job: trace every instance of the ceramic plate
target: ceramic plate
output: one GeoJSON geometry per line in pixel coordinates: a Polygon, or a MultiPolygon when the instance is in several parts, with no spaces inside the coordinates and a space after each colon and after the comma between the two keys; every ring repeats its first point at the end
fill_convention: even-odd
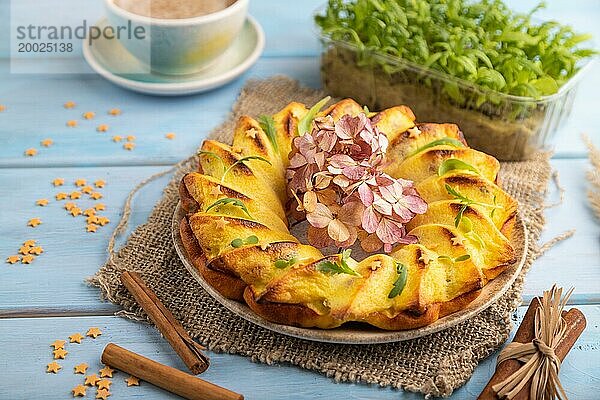
{"type": "Polygon", "coordinates": [[[184,217],[185,212],[178,203],[172,222],[172,237],[177,252],[183,263],[191,274],[209,294],[225,307],[242,318],[262,327],[279,333],[295,337],[314,341],[345,344],[370,344],[396,342],[422,337],[454,326],[482,312],[496,301],[509,289],[521,270],[526,258],[528,243],[527,231],[520,218],[517,219],[513,235],[515,239],[513,245],[519,256],[517,261],[500,275],[485,286],[479,296],[464,309],[444,317],[429,325],[418,329],[399,331],[387,331],[361,324],[348,324],[338,328],[328,330],[312,328],[303,328],[278,324],[270,322],[257,315],[245,304],[225,298],[206,282],[188,257],[180,236],[179,226],[180,220],[184,217]]]}
{"type": "MultiPolygon", "coordinates": [[[[102,38],[95,40],[91,46],[86,39],[83,43],[83,55],[87,62],[93,70],[111,82],[124,88],[147,94],[169,96],[193,94],[207,91],[223,85],[238,77],[253,65],[262,53],[265,41],[263,30],[254,18],[248,16],[243,28],[230,47],[215,63],[198,73],[186,75],[165,75],[157,73],[141,74],[126,74],[118,71],[139,71],[143,69],[139,61],[124,48],[118,40],[109,40],[102,38]]],[[[101,28],[107,24],[107,20],[103,19],[96,24],[101,28]]]]}

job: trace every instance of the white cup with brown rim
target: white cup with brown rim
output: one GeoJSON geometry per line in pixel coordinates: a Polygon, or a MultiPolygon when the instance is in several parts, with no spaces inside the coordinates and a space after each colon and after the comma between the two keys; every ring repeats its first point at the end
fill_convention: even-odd
{"type": "Polygon", "coordinates": [[[249,0],[214,0],[210,1],[176,0],[105,0],[109,23],[116,31],[120,27],[127,27],[127,34],[120,35],[118,39],[128,51],[150,70],[141,72],[155,72],[170,75],[176,75],[196,73],[208,67],[226,51],[239,33],[246,19],[249,0]],[[131,34],[132,30],[138,34],[131,34]]]}

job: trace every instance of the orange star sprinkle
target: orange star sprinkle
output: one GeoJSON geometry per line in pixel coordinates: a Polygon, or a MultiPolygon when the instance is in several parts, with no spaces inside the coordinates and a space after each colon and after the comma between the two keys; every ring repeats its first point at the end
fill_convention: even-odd
{"type": "Polygon", "coordinates": [[[463,238],[456,236],[451,238],[452,245],[457,246],[459,246],[463,244],[464,240],[463,238]]]}
{"type": "Polygon", "coordinates": [[[43,222],[38,218],[33,218],[28,221],[27,225],[31,227],[35,227],[41,224],[43,222]]]}
{"type": "Polygon", "coordinates": [[[55,340],[54,342],[49,345],[55,349],[63,349],[66,342],[65,340],[55,340]]]}
{"type": "Polygon", "coordinates": [[[2,112],[6,110],[6,107],[5,106],[0,104],[0,112],[2,112]]]}
{"type": "Polygon", "coordinates": [[[84,186],[83,188],[82,186],[81,192],[87,194],[91,194],[93,192],[93,188],[90,186],[84,186]]]}
{"type": "Polygon", "coordinates": [[[30,247],[35,246],[36,242],[35,240],[28,240],[24,242],[23,243],[24,246],[28,246],[30,247]]]}
{"type": "Polygon", "coordinates": [[[69,210],[69,211],[72,216],[75,217],[79,215],[81,215],[82,212],[80,208],[78,207],[74,207],[69,210]]]}
{"type": "MultiPolygon", "coordinates": [[[[96,338],[102,334],[101,330],[97,327],[90,327],[85,335],[91,337],[96,338]]],[[[105,369],[108,368],[111,372],[110,378],[111,376],[112,378],[112,370],[110,367],[106,366],[105,365],[105,369]]],[[[104,376],[106,375],[102,375],[100,376],[104,376]]]]}
{"type": "Polygon", "coordinates": [[[97,231],[98,225],[91,223],[86,226],[86,231],[89,232],[95,233],[97,231]]]}
{"type": "Polygon", "coordinates": [[[36,201],[36,205],[41,206],[45,206],[50,202],[47,199],[43,198],[44,199],[40,199],[36,201]]]}
{"type": "Polygon", "coordinates": [[[37,149],[33,148],[28,148],[30,149],[25,150],[24,154],[27,156],[34,156],[38,153],[37,149]]]}
{"type": "Polygon", "coordinates": [[[165,137],[170,140],[173,140],[175,137],[176,136],[175,133],[171,132],[170,132],[166,134],[165,137]]]}
{"type": "Polygon", "coordinates": [[[24,255],[29,254],[29,253],[32,248],[32,246],[28,246],[24,245],[20,247],[18,252],[24,255]]]}
{"type": "Polygon", "coordinates": [[[245,135],[250,138],[255,139],[258,132],[256,129],[252,128],[247,130],[246,129],[245,135]]]}
{"type": "Polygon", "coordinates": [[[76,103],[72,101],[68,101],[64,104],[64,108],[69,109],[71,109],[75,107],[76,105],[76,103]]]}
{"type": "Polygon", "coordinates": [[[224,219],[226,218],[222,217],[219,219],[218,219],[215,221],[214,222],[218,230],[220,230],[225,229],[226,225],[228,225],[230,222],[224,219]]]}
{"type": "Polygon", "coordinates": [[[81,385],[78,385],[72,389],[73,395],[73,397],[82,397],[86,396],[86,392],[87,388],[86,386],[79,384],[81,385]]]}
{"type": "Polygon", "coordinates": [[[210,189],[210,194],[214,196],[221,196],[219,195],[223,194],[221,190],[220,185],[218,185],[210,189]]]}
{"type": "Polygon", "coordinates": [[[417,138],[421,133],[421,132],[417,126],[410,128],[407,130],[409,133],[408,138],[417,138]]]}
{"type": "Polygon", "coordinates": [[[40,246],[36,246],[31,248],[30,247],[29,254],[39,255],[43,253],[44,251],[42,247],[40,246]]]}
{"type": "Polygon", "coordinates": [[[122,136],[118,135],[114,135],[112,138],[113,142],[118,142],[122,141],[122,136]]]}
{"type": "Polygon", "coordinates": [[[65,359],[65,358],[68,353],[69,352],[61,348],[54,350],[53,353],[55,359],[65,359]]]}
{"type": "Polygon", "coordinates": [[[84,384],[86,385],[93,386],[91,387],[96,386],[97,382],[100,381],[100,380],[95,373],[91,375],[87,376],[86,375],[84,384]]]}
{"type": "Polygon", "coordinates": [[[79,333],[76,333],[69,336],[70,343],[76,343],[80,344],[82,339],[84,339],[84,336],[79,333]]]}
{"type": "Polygon", "coordinates": [[[94,192],[90,194],[90,198],[95,199],[93,200],[97,200],[103,197],[104,196],[100,193],[98,192],[94,192]]]}
{"type": "Polygon", "coordinates": [[[110,389],[110,386],[112,383],[113,382],[108,379],[102,379],[97,382],[98,389],[110,389]]]}
{"type": "Polygon", "coordinates": [[[94,207],[97,211],[101,211],[105,210],[105,204],[101,203],[97,203],[94,207]]]}
{"type": "Polygon", "coordinates": [[[54,143],[52,139],[48,138],[41,141],[40,144],[45,147],[49,147],[54,143]]]}
{"type": "Polygon", "coordinates": [[[35,260],[35,256],[31,255],[24,255],[21,259],[21,263],[24,264],[30,264],[35,260]]]}
{"type": "Polygon", "coordinates": [[[123,148],[129,151],[133,150],[135,146],[135,144],[131,142],[128,142],[123,145],[123,148]]]}
{"type": "Polygon", "coordinates": [[[47,373],[55,373],[55,374],[62,368],[59,364],[54,361],[48,364],[47,365],[47,373]]]}
{"type": "Polygon", "coordinates": [[[98,188],[103,188],[105,186],[106,182],[104,180],[100,179],[94,182],[94,185],[98,188]]]}
{"type": "Polygon", "coordinates": [[[128,135],[126,138],[126,139],[128,142],[132,142],[136,140],[136,136],[132,135],[128,135]]]}
{"type": "Polygon", "coordinates": [[[92,215],[86,218],[86,223],[89,224],[99,224],[99,218],[96,216],[94,215],[92,215]]]}
{"type": "Polygon", "coordinates": [[[240,154],[242,153],[244,149],[240,147],[236,146],[234,146],[230,149],[235,153],[240,154]]]}
{"type": "Polygon", "coordinates": [[[106,389],[98,389],[96,395],[96,399],[106,400],[112,394],[106,389]]]}
{"type": "Polygon", "coordinates": [[[121,114],[121,110],[117,108],[113,108],[108,111],[109,114],[113,116],[117,116],[121,114]]]}
{"type": "Polygon", "coordinates": [[[85,374],[88,368],[89,367],[87,363],[82,363],[74,366],[74,373],[77,374],[85,374]]]}
{"type": "Polygon", "coordinates": [[[67,121],[66,125],[69,127],[76,127],[77,125],[78,124],[76,120],[71,120],[67,121]]]}
{"type": "Polygon", "coordinates": [[[108,377],[112,378],[112,376],[114,371],[115,370],[110,367],[111,366],[105,365],[104,368],[103,368],[99,370],[101,378],[102,377],[108,377]]]}
{"type": "Polygon", "coordinates": [[[21,259],[22,258],[18,255],[15,255],[7,257],[6,262],[12,264],[14,264],[20,261],[21,259]]]}
{"type": "Polygon", "coordinates": [[[52,183],[55,187],[58,186],[62,186],[64,183],[64,179],[62,178],[55,178],[52,182],[52,183]]]}
{"type": "Polygon", "coordinates": [[[96,210],[93,208],[87,208],[83,213],[85,216],[90,217],[95,215],[96,214],[96,210]]]}
{"type": "Polygon", "coordinates": [[[126,382],[128,387],[131,386],[139,386],[140,384],[139,378],[136,377],[132,375],[131,375],[124,381],[126,382]]]}
{"type": "Polygon", "coordinates": [[[72,202],[68,202],[64,204],[64,208],[68,211],[69,211],[77,206],[76,205],[76,204],[72,202]]]}
{"type": "Polygon", "coordinates": [[[82,115],[83,118],[87,120],[93,119],[95,116],[95,112],[87,111],[89,112],[84,112],[82,115]]]}
{"type": "Polygon", "coordinates": [[[105,124],[102,124],[98,126],[96,130],[99,132],[104,132],[108,131],[109,127],[109,126],[105,124]]]}
{"type": "Polygon", "coordinates": [[[99,217],[97,217],[97,223],[103,226],[109,223],[110,221],[107,217],[101,216],[99,217]]]}
{"type": "Polygon", "coordinates": [[[56,200],[63,200],[67,198],[68,196],[68,194],[63,192],[60,192],[55,195],[56,200]]]}
{"type": "Polygon", "coordinates": [[[76,179],[74,183],[76,186],[81,187],[85,186],[87,182],[86,179],[80,178],[78,179],[76,179]]]}
{"type": "Polygon", "coordinates": [[[72,191],[74,192],[71,192],[69,196],[70,196],[70,198],[74,200],[77,199],[81,198],[81,193],[76,191],[72,191]]]}

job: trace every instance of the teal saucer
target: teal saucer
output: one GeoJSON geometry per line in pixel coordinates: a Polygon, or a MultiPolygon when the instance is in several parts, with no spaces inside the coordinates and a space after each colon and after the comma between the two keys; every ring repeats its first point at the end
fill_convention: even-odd
{"type": "MultiPolygon", "coordinates": [[[[89,44],[87,40],[83,42],[83,56],[92,69],[109,81],[121,87],[134,91],[147,94],[167,96],[187,95],[204,92],[222,86],[240,76],[254,64],[260,56],[264,48],[265,40],[263,30],[254,18],[248,16],[242,29],[232,44],[219,59],[205,69],[197,73],[186,75],[166,75],[154,72],[142,73],[131,73],[131,71],[144,71],[149,69],[128,52],[118,40],[98,39],[89,44]]],[[[107,20],[103,19],[96,25],[102,27],[107,24],[107,20]]]]}

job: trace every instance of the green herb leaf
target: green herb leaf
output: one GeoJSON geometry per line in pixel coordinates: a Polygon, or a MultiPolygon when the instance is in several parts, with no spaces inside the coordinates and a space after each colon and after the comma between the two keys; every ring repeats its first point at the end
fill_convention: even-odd
{"type": "MultiPolygon", "coordinates": [[[[538,23],[531,17],[543,7],[543,3],[526,14],[514,12],[502,0],[329,0],[328,5],[315,19],[325,37],[329,37],[345,51],[349,45],[356,48],[357,65],[379,67],[387,73],[401,75],[402,81],[433,86],[432,82],[422,78],[431,70],[441,72],[477,85],[478,94],[473,94],[468,86],[449,82],[442,87],[441,94],[460,106],[477,107],[484,113],[494,101],[494,91],[520,96],[538,97],[556,93],[560,87],[580,69],[582,60],[598,52],[581,46],[591,36],[575,33],[571,27],[552,21],[538,23]],[[398,62],[395,58],[423,67],[422,72],[398,62]]],[[[522,103],[507,111],[507,115],[515,117],[531,108],[522,103]]]]}
{"type": "Polygon", "coordinates": [[[460,208],[456,216],[455,215],[454,223],[455,227],[458,227],[460,225],[463,218],[463,215],[466,210],[468,206],[467,204],[463,204],[460,208]]]}
{"type": "Polygon", "coordinates": [[[473,231],[473,224],[470,218],[466,217],[462,217],[464,218],[461,218],[460,229],[463,233],[468,233],[473,231]]]}
{"type": "Polygon", "coordinates": [[[235,248],[239,248],[243,246],[244,245],[244,241],[240,238],[237,238],[233,240],[232,239],[231,246],[235,248]]]}
{"type": "Polygon", "coordinates": [[[350,256],[351,251],[352,250],[348,249],[343,251],[340,257],[339,263],[335,263],[329,260],[323,261],[317,265],[317,270],[323,273],[336,274],[347,274],[357,276],[361,276],[348,265],[347,260],[350,256]]]}
{"type": "Polygon", "coordinates": [[[458,170],[470,171],[475,173],[480,175],[480,173],[476,168],[469,164],[461,160],[452,158],[446,160],[438,167],[438,175],[441,176],[449,172],[449,171],[458,170]]]}
{"type": "Polygon", "coordinates": [[[287,260],[279,259],[280,260],[276,260],[274,263],[275,268],[282,269],[286,268],[290,265],[289,264],[287,260]]]}
{"type": "Polygon", "coordinates": [[[463,195],[455,189],[449,185],[445,184],[446,191],[456,199],[462,205],[454,220],[455,227],[458,227],[461,222],[463,215],[467,208],[471,205],[478,205],[484,207],[490,207],[494,209],[503,208],[495,204],[492,205],[484,203],[474,201],[463,195]]]}
{"type": "Polygon", "coordinates": [[[271,116],[265,115],[261,115],[258,119],[259,124],[261,128],[267,136],[271,144],[276,152],[278,151],[277,134],[274,120],[271,116]]]}
{"type": "Polygon", "coordinates": [[[254,235],[252,235],[245,239],[244,243],[250,245],[254,244],[257,244],[259,241],[258,237],[254,235]]]}
{"type": "MultiPolygon", "coordinates": [[[[497,208],[492,208],[492,210],[490,212],[490,218],[494,219],[494,215],[497,208]]],[[[493,205],[496,206],[497,206],[497,196],[498,195],[494,194],[493,199],[493,205]]]]}
{"type": "Polygon", "coordinates": [[[275,261],[274,266],[279,269],[283,269],[291,266],[297,263],[298,261],[297,257],[293,257],[288,260],[286,259],[280,259],[275,261]]]}
{"type": "Polygon", "coordinates": [[[428,149],[436,146],[445,145],[457,147],[465,147],[463,143],[458,140],[449,137],[445,137],[431,142],[419,148],[410,154],[410,156],[420,153],[428,149]]]}
{"type": "Polygon", "coordinates": [[[471,256],[469,254],[465,254],[463,255],[458,257],[454,259],[454,262],[462,262],[467,260],[470,259],[471,256]]]}
{"type": "Polygon", "coordinates": [[[258,160],[264,162],[272,166],[271,162],[263,157],[255,155],[250,155],[252,156],[246,156],[241,158],[237,160],[226,169],[223,174],[221,178],[221,183],[223,183],[227,175],[235,166],[239,164],[243,164],[244,162],[254,160],[258,160]]]}
{"type": "Polygon", "coordinates": [[[241,208],[248,216],[248,217],[252,218],[247,208],[243,202],[241,200],[233,198],[223,198],[216,201],[206,208],[205,212],[209,212],[210,210],[214,208],[218,208],[222,206],[229,205],[235,206],[241,208]]]}
{"type": "Polygon", "coordinates": [[[406,284],[407,278],[407,268],[403,263],[396,262],[396,269],[398,277],[394,283],[392,288],[388,295],[388,298],[391,299],[401,294],[406,284]]]}
{"type": "Polygon", "coordinates": [[[315,104],[307,113],[298,123],[298,133],[300,136],[306,134],[304,133],[310,132],[312,123],[315,117],[318,113],[323,107],[331,98],[329,95],[315,104]]]}
{"type": "Polygon", "coordinates": [[[264,162],[265,162],[270,165],[272,165],[270,161],[263,157],[255,155],[249,155],[251,156],[246,156],[241,158],[238,160],[233,164],[232,163],[232,167],[235,165],[246,162],[246,161],[257,160],[264,162]]]}

